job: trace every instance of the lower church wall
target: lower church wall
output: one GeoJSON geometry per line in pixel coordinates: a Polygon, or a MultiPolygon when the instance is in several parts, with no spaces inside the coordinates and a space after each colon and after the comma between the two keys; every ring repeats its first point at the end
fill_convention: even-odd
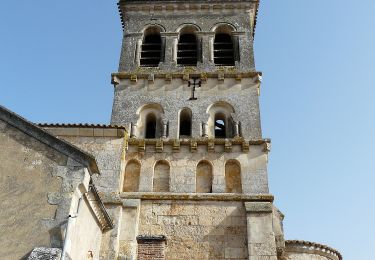
{"type": "Polygon", "coordinates": [[[162,235],[166,236],[166,246],[165,253],[166,259],[218,259],[248,259],[246,217],[246,212],[242,202],[204,201],[152,201],[142,200],[140,208],[140,214],[138,235],[151,235],[153,236],[162,235]]]}

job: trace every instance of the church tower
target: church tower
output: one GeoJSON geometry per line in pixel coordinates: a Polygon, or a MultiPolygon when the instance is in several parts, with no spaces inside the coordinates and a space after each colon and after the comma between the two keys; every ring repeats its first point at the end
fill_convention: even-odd
{"type": "MultiPolygon", "coordinates": [[[[259,93],[261,73],[256,72],[253,55],[253,42],[259,1],[150,1],[122,0],[119,5],[124,31],[123,44],[118,74],[114,73],[112,78],[115,90],[111,124],[128,126],[130,137],[128,141],[122,189],[125,197],[139,199],[139,218],[134,218],[134,223],[123,223],[127,225],[137,225],[138,247],[138,256],[145,255],[141,239],[156,241],[161,238],[165,239],[165,256],[170,259],[277,259],[277,245],[283,246],[282,239],[278,240],[281,234],[280,215],[272,206],[273,196],[268,193],[267,160],[270,145],[268,139],[262,139],[259,111],[259,93]]],[[[124,247],[133,249],[123,253],[129,256],[135,254],[136,236],[124,247]]]]}
{"type": "MultiPolygon", "coordinates": [[[[282,225],[283,216],[273,205],[273,197],[269,191],[267,165],[270,141],[262,137],[259,106],[261,75],[255,68],[253,46],[259,0],[225,1],[220,0],[198,1],[171,0],[159,1],[122,0],[118,3],[123,27],[123,42],[118,73],[112,73],[114,96],[111,125],[125,125],[129,133],[125,146],[126,154],[122,166],[120,180],[120,195],[123,207],[121,222],[118,228],[116,254],[125,259],[234,259],[273,260],[282,259],[285,247],[282,225]]],[[[340,259],[332,254],[328,259],[340,259]]]]}

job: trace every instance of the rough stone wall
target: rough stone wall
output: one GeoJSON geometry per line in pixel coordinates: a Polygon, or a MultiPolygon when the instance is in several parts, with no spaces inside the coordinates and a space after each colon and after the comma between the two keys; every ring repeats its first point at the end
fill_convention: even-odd
{"type": "Polygon", "coordinates": [[[139,231],[139,235],[165,235],[167,238],[166,251],[166,259],[172,260],[189,259],[213,259],[217,260],[226,259],[248,259],[246,221],[246,213],[242,202],[188,201],[146,201],[141,202],[139,231]]]}
{"type": "Polygon", "coordinates": [[[60,154],[54,150],[12,127],[0,120],[0,209],[0,238],[0,254],[3,259],[19,259],[27,255],[35,246],[43,246],[47,247],[51,246],[51,238],[50,231],[43,219],[54,219],[57,207],[48,203],[48,197],[53,192],[59,191],[62,183],[61,179],[53,175],[59,166],[65,166],[67,163],[67,157],[60,154]]]}
{"type": "MultiPolygon", "coordinates": [[[[139,115],[141,108],[150,104],[159,104],[162,108],[164,112],[162,116],[163,120],[168,123],[168,138],[179,138],[179,112],[184,108],[190,108],[192,112],[192,137],[197,138],[202,136],[202,123],[208,123],[210,118],[208,109],[213,105],[222,102],[227,106],[233,107],[235,119],[240,122],[240,131],[242,136],[246,139],[262,139],[261,132],[258,93],[258,89],[259,85],[253,82],[253,79],[243,79],[240,83],[232,78],[220,82],[216,79],[208,79],[207,83],[203,83],[201,88],[197,88],[196,93],[197,100],[189,100],[191,93],[191,88],[187,88],[187,83],[180,79],[174,79],[169,83],[157,78],[153,84],[146,80],[139,80],[135,83],[129,80],[125,80],[115,87],[115,92],[111,122],[112,124],[123,125],[127,126],[131,123],[141,125],[145,123],[141,121],[139,115]]],[[[212,138],[214,137],[213,125],[209,130],[208,136],[212,138]]],[[[139,138],[144,138],[144,136],[136,136],[139,138]]]]}

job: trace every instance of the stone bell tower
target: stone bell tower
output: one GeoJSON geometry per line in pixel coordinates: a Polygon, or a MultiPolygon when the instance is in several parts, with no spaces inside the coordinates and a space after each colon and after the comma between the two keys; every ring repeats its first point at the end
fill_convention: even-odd
{"type": "Polygon", "coordinates": [[[111,124],[129,126],[130,137],[127,141],[127,150],[122,179],[122,198],[133,201],[125,211],[129,216],[123,229],[135,227],[133,234],[120,243],[120,254],[138,259],[154,259],[150,255],[160,255],[169,259],[277,259],[277,247],[281,250],[284,245],[281,227],[281,214],[272,206],[273,196],[268,193],[267,161],[270,144],[261,134],[259,106],[259,93],[261,73],[256,71],[253,56],[253,42],[258,6],[258,1],[251,0],[243,1],[153,1],[121,0],[119,6],[124,32],[119,72],[112,75],[115,92],[111,124]]]}

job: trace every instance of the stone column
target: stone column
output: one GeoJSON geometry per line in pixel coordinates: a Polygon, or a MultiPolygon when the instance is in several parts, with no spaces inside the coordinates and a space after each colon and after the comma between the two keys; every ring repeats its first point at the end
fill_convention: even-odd
{"type": "Polygon", "coordinates": [[[271,202],[245,202],[245,206],[247,214],[247,223],[248,249],[249,259],[254,260],[261,260],[265,259],[270,260],[277,260],[277,254],[275,236],[273,229],[273,208],[271,202]]]}
{"type": "Polygon", "coordinates": [[[162,138],[167,138],[168,134],[168,120],[165,120],[165,119],[161,122],[163,123],[162,130],[162,138]]]}
{"type": "Polygon", "coordinates": [[[137,125],[133,123],[131,123],[130,126],[130,138],[136,138],[136,135],[137,125]]]}
{"type": "Polygon", "coordinates": [[[206,122],[202,122],[202,137],[208,137],[208,126],[206,122]]]}
{"type": "Polygon", "coordinates": [[[240,137],[239,128],[239,123],[240,122],[236,121],[234,123],[234,137],[240,137]]]}

